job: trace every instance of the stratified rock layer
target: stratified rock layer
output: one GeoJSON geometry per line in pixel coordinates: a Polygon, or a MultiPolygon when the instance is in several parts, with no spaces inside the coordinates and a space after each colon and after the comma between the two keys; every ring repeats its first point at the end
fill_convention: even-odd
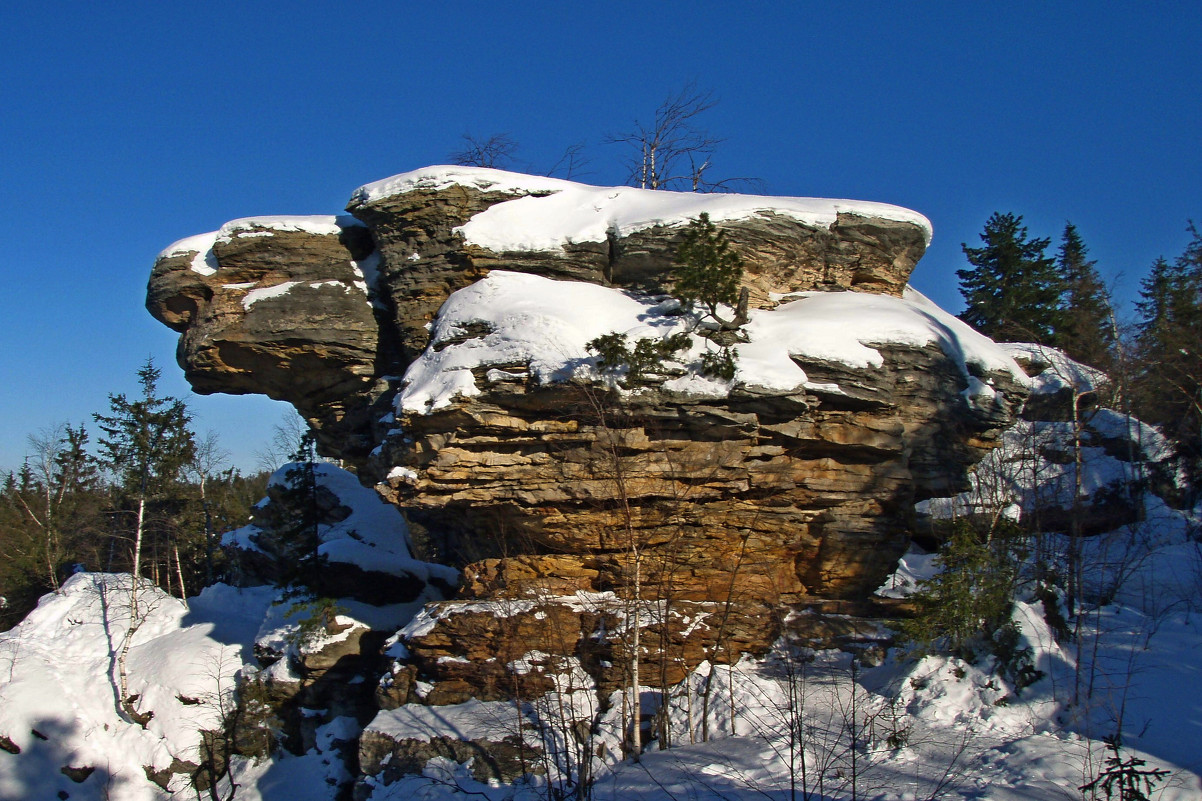
{"type": "Polygon", "coordinates": [[[468,567],[468,590],[479,596],[621,590],[629,586],[636,551],[642,567],[643,595],[719,601],[731,594],[775,603],[809,597],[863,597],[877,587],[907,546],[908,511],[916,500],[955,491],[991,436],[1014,411],[1003,404],[970,411],[958,394],[966,382],[942,352],[933,347],[889,349],[885,368],[867,373],[807,362],[804,369],[817,383],[838,383],[844,392],[773,394],[737,390],[719,401],[652,391],[627,400],[589,384],[553,385],[530,391],[520,384],[499,381],[479,396],[443,411],[408,415],[382,452],[382,463],[406,466],[389,478],[390,498],[440,538],[440,548],[476,562],[468,567]]]}
{"type": "Polygon", "coordinates": [[[578,661],[603,691],[620,685],[630,642],[596,635],[627,624],[631,598],[673,610],[647,631],[674,654],[661,680],[676,681],[701,660],[733,660],[740,652],[761,650],[780,633],[780,609],[869,596],[906,548],[913,503],[964,488],[966,470],[994,445],[1027,394],[1018,365],[976,364],[960,350],[945,314],[899,297],[930,236],[924,219],[905,209],[853,202],[707,196],[589,187],[486,170],[433,168],[362,187],[348,207],[359,223],[240,223],[176,245],[159,257],[147,303],[156,317],[182,333],[179,358],[197,391],[260,392],[290,401],[315,425],[323,451],[349,459],[364,480],[405,511],[428,554],[465,569],[461,598],[430,607],[429,628],[403,636],[404,653],[378,698],[382,705],[456,704],[524,695],[513,689],[511,665],[535,650],[578,661]],[[862,339],[855,346],[876,355],[863,363],[796,349],[781,358],[805,377],[788,385],[737,380],[723,390],[691,394],[658,378],[628,392],[592,372],[581,342],[556,379],[540,375],[529,358],[463,361],[448,380],[465,390],[414,407],[403,400],[420,365],[443,351],[467,358],[489,346],[488,315],[468,313],[445,333],[438,315],[450,295],[502,270],[653,295],[670,288],[675,250],[685,222],[709,211],[743,261],[754,314],[772,314],[784,293],[853,291],[893,296],[883,311],[931,321],[932,336],[862,339]],[[503,615],[473,612],[477,603],[529,604],[503,615]]]}
{"type": "Polygon", "coordinates": [[[324,433],[323,441],[331,454],[362,454],[371,449],[368,411],[378,395],[377,365],[381,335],[361,264],[374,264],[374,246],[369,231],[350,217],[314,217],[310,218],[256,218],[234,221],[208,237],[192,237],[166,250],[157,261],[148,286],[147,307],[158,320],[181,333],[177,357],[192,387],[199,393],[263,394],[290,403],[324,433]]]}

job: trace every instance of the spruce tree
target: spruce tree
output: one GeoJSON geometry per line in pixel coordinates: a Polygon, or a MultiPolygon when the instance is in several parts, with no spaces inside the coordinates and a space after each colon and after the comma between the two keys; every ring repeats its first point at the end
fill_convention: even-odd
{"type": "Polygon", "coordinates": [[[1088,259],[1088,250],[1075,226],[1070,222],[1065,226],[1055,263],[1063,289],[1063,307],[1053,343],[1077,361],[1103,369],[1109,368],[1115,337],[1109,294],[1096,268],[1096,261],[1088,259]]]}
{"type": "Polygon", "coordinates": [[[971,248],[965,243],[961,246],[972,268],[957,271],[967,308],[959,317],[985,335],[1000,340],[1034,341],[1043,344],[1051,344],[1061,319],[1060,299],[1063,286],[1052,258],[1045,255],[1050,239],[1030,239],[1020,215],[993,213],[981,235],[984,247],[971,248]]]}
{"type": "Polygon", "coordinates": [[[1140,318],[1137,329],[1136,344],[1141,370],[1136,399],[1140,417],[1158,425],[1173,442],[1191,475],[1195,488],[1202,477],[1202,346],[1198,337],[1202,329],[1202,233],[1190,222],[1189,229],[1194,239],[1172,264],[1162,258],[1157,260],[1141,284],[1140,300],[1136,303],[1140,318]]]}
{"type": "Polygon", "coordinates": [[[92,415],[103,433],[100,439],[100,464],[114,475],[118,487],[132,506],[135,516],[133,536],[134,548],[132,573],[139,575],[148,503],[177,483],[185,466],[195,456],[195,441],[190,427],[191,416],[182,400],[158,394],[157,386],[161,372],[150,359],[137,373],[142,390],[141,397],[131,400],[124,394],[110,395],[110,415],[92,415]]]}
{"type": "Polygon", "coordinates": [[[127,628],[115,653],[117,684],[118,688],[117,711],[126,720],[146,727],[155,711],[139,711],[139,695],[131,693],[128,678],[127,658],[134,636],[147,618],[151,607],[140,602],[142,558],[150,502],[176,484],[184,467],[194,457],[195,445],[190,426],[191,416],[182,400],[159,396],[157,386],[160,372],[149,359],[138,372],[143,395],[132,401],[123,394],[110,395],[110,415],[93,415],[104,435],[100,439],[101,463],[112,472],[133,508],[135,519],[132,533],[133,549],[127,628]]]}

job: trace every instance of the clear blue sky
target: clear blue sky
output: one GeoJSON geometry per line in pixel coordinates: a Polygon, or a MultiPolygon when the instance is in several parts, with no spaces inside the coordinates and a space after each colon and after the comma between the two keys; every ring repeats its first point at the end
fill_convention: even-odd
{"type": "MultiPolygon", "coordinates": [[[[1022,213],[1033,235],[1057,237],[1068,219],[1077,224],[1101,269],[1128,302],[1154,257],[1178,255],[1187,242],[1186,220],[1202,218],[1202,11],[1196,3],[664,3],[146,2],[48,2],[7,5],[0,35],[0,330],[0,468],[20,465],[27,434],[61,421],[82,422],[106,408],[108,392],[136,391],[135,370],[151,355],[165,371],[164,389],[179,396],[190,392],[174,362],[175,335],[143,311],[144,287],[156,253],[170,242],[246,215],[338,213],[359,184],[448,159],[463,134],[508,133],[522,144],[518,156],[545,170],[568,144],[586,141],[591,183],[621,183],[620,151],[600,143],[604,134],[626,130],[691,79],[721,100],[703,119],[712,134],[725,138],[713,174],[758,176],[769,193],[888,201],[915,209],[932,219],[936,237],[912,282],[951,311],[961,310],[955,272],[992,211],[1022,213]]],[[[190,397],[200,431],[215,430],[240,464],[252,466],[284,407],[258,398],[190,397]]]]}

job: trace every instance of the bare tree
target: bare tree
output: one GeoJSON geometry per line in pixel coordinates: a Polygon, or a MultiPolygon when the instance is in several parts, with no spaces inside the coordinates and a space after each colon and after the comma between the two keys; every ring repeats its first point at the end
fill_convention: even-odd
{"type": "Polygon", "coordinates": [[[281,466],[290,462],[302,438],[309,430],[309,424],[295,410],[290,408],[273,428],[272,438],[263,448],[256,452],[257,466],[262,472],[273,472],[281,466]]]}
{"type": "Polygon", "coordinates": [[[550,177],[555,176],[568,180],[587,174],[580,171],[591,161],[588,157],[584,156],[585,142],[577,142],[565,148],[561,156],[544,174],[550,177]]]}
{"type": "MultiPolygon", "coordinates": [[[[214,582],[213,556],[218,537],[214,521],[212,500],[208,491],[208,482],[220,475],[229,458],[229,452],[220,446],[217,436],[214,432],[209,432],[197,443],[194,457],[184,468],[184,473],[198,488],[204,517],[205,535],[205,557],[206,585],[214,582]]],[[[179,578],[182,598],[185,598],[182,570],[179,578]]],[[[176,554],[177,569],[179,569],[178,548],[176,554]]]]}
{"type": "Polygon", "coordinates": [[[636,120],[631,131],[606,135],[604,143],[625,145],[631,150],[627,163],[630,169],[627,183],[646,189],[670,189],[708,192],[722,191],[748,179],[734,178],[714,181],[707,177],[717,146],[724,140],[712,136],[698,124],[698,118],[718,102],[711,91],[700,91],[694,82],[689,82],[677,93],[669,96],[656,110],[651,123],[636,120]]]}
{"type": "Polygon", "coordinates": [[[503,169],[507,168],[512,162],[519,147],[518,142],[507,133],[498,133],[485,138],[476,137],[468,132],[461,136],[465,143],[463,149],[450,153],[449,158],[455,165],[503,169]]]}

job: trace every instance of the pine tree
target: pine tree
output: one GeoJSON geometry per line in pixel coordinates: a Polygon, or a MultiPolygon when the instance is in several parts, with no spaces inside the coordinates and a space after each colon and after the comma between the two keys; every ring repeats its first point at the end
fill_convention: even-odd
{"type": "Polygon", "coordinates": [[[1053,259],[1045,255],[1050,239],[1030,239],[1019,215],[994,213],[988,220],[981,238],[985,245],[979,248],[961,247],[973,268],[957,271],[967,308],[959,317],[984,334],[993,338],[1036,342],[1050,344],[1060,323],[1062,282],[1056,271],[1053,259]]]}
{"type": "Polygon", "coordinates": [[[699,304],[723,330],[733,330],[746,323],[746,300],[740,296],[740,285],[743,274],[742,258],[730,248],[724,231],[718,230],[704,211],[697,219],[691,221],[678,248],[673,273],[674,280],[673,295],[682,301],[687,310],[699,304]],[[719,315],[719,304],[736,307],[735,317],[729,322],[719,315]]]}
{"type": "Polygon", "coordinates": [[[149,358],[137,374],[143,391],[140,398],[131,401],[124,393],[109,396],[110,415],[92,415],[103,433],[99,441],[101,464],[112,472],[120,488],[135,507],[133,574],[137,577],[141,568],[141,557],[148,501],[177,482],[184,468],[195,456],[195,438],[189,427],[191,416],[182,400],[159,396],[157,386],[161,372],[149,358]]]}
{"type": "Polygon", "coordinates": [[[1116,335],[1112,319],[1109,294],[1096,268],[1096,261],[1087,259],[1088,250],[1074,225],[1070,221],[1065,227],[1055,263],[1064,292],[1059,327],[1052,342],[1077,361],[1103,369],[1109,368],[1116,335]]]}
{"type": "Polygon", "coordinates": [[[1194,239],[1173,263],[1159,258],[1141,283],[1140,299],[1136,304],[1140,317],[1136,338],[1136,346],[1142,371],[1138,383],[1136,400],[1140,417],[1159,425],[1174,443],[1196,486],[1202,478],[1202,344],[1198,341],[1202,327],[1202,233],[1190,222],[1189,229],[1194,239]]]}

